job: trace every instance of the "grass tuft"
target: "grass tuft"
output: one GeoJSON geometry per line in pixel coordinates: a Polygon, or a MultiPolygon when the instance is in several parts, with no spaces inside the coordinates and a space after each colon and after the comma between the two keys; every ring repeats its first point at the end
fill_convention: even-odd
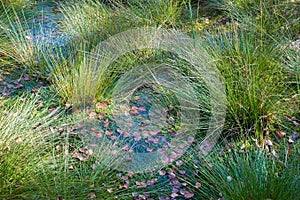
{"type": "Polygon", "coordinates": [[[51,135],[50,134],[46,127],[54,121],[55,112],[50,114],[47,108],[38,108],[39,99],[36,97],[32,97],[25,96],[14,100],[13,104],[7,101],[2,101],[3,107],[0,108],[0,152],[1,156],[0,161],[0,194],[1,198],[5,198],[12,197],[17,198],[18,193],[23,191],[19,191],[17,190],[34,179],[39,171],[39,163],[47,157],[47,152],[51,145],[47,138],[51,135]]]}
{"type": "Polygon", "coordinates": [[[187,183],[194,191],[196,199],[207,199],[211,198],[215,199],[220,198],[237,200],[238,199],[293,199],[299,195],[299,171],[298,173],[299,165],[299,153],[297,152],[299,147],[294,147],[292,155],[283,154],[283,159],[277,158],[263,150],[256,147],[250,147],[252,148],[245,151],[244,150],[230,149],[231,151],[226,151],[214,152],[205,158],[198,158],[201,160],[196,162],[187,161],[191,165],[187,169],[191,173],[182,181],[187,183]]]}

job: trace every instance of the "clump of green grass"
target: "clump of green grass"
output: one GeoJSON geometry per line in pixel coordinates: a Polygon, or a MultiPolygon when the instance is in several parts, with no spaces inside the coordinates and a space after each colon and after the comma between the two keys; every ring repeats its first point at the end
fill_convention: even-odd
{"type": "Polygon", "coordinates": [[[22,186],[31,182],[36,176],[40,169],[39,168],[40,162],[47,157],[48,150],[51,145],[47,138],[49,137],[50,133],[46,127],[54,121],[55,112],[49,113],[48,108],[38,108],[39,100],[37,97],[24,96],[14,100],[13,104],[12,102],[7,100],[1,100],[0,114],[0,155],[1,153],[0,162],[0,194],[1,198],[18,198],[18,195],[22,195],[22,186]]]}
{"type": "Polygon", "coordinates": [[[233,30],[227,33],[218,32],[216,36],[208,35],[206,44],[211,54],[215,56],[218,67],[224,77],[228,103],[228,119],[232,127],[238,127],[241,132],[248,133],[255,133],[258,138],[262,137],[262,132],[267,122],[263,119],[269,116],[276,115],[276,102],[282,98],[282,94],[286,87],[285,83],[287,76],[287,72],[283,70],[281,63],[282,53],[275,44],[265,44],[261,45],[263,41],[257,40],[253,34],[243,30],[233,30]]]}
{"type": "Polygon", "coordinates": [[[288,83],[289,73],[282,63],[285,58],[286,50],[286,45],[282,42],[292,40],[294,36],[293,32],[298,25],[294,21],[296,8],[292,7],[293,13],[287,8],[293,6],[287,3],[256,1],[240,1],[236,4],[232,1],[222,1],[222,5],[227,11],[232,23],[227,26],[227,30],[210,30],[206,36],[205,46],[214,57],[219,68],[225,80],[228,102],[228,117],[229,127],[226,129],[238,128],[241,133],[254,134],[261,140],[263,136],[263,130],[270,125],[270,117],[273,124],[274,123],[280,126],[282,118],[278,117],[282,111],[276,103],[291,94],[286,92],[286,88],[292,86],[288,83]],[[253,3],[256,8],[249,12],[247,11],[253,3]],[[281,13],[282,9],[286,11],[286,16],[281,13]],[[291,26],[288,28],[284,28],[287,23],[291,26]]]}
{"type": "Polygon", "coordinates": [[[82,116],[82,112],[67,119],[61,118],[62,115],[57,115],[58,108],[50,113],[47,105],[39,106],[41,102],[39,98],[25,96],[14,101],[1,100],[0,114],[1,112],[0,133],[0,171],[1,169],[0,178],[0,197],[5,199],[8,198],[18,199],[63,198],[70,199],[77,198],[82,199],[89,198],[114,199],[117,195],[121,195],[125,200],[131,190],[129,186],[122,189],[119,189],[124,182],[117,175],[118,166],[121,162],[126,153],[116,146],[115,143],[121,144],[122,141],[110,141],[104,137],[100,138],[92,135],[97,125],[93,120],[84,120],[89,116],[82,116]],[[83,129],[80,123],[85,123],[83,129]],[[62,121],[67,123],[62,126],[62,121]]]}
{"type": "Polygon", "coordinates": [[[0,3],[0,11],[4,11],[7,7],[13,7],[15,9],[20,11],[21,10],[25,7],[29,5],[28,4],[32,1],[28,0],[1,0],[0,3]]]}
{"type": "MultiPolygon", "coordinates": [[[[52,80],[54,80],[54,89],[62,90],[63,98],[72,103],[74,107],[86,107],[84,105],[91,105],[98,100],[111,100],[112,104],[111,107],[115,109],[116,118],[125,117],[124,112],[119,112],[118,107],[125,102],[130,102],[132,93],[145,84],[152,84],[159,88],[165,88],[165,90],[170,92],[180,101],[176,105],[178,108],[175,114],[179,116],[182,125],[187,133],[182,135],[181,139],[201,133],[205,135],[205,130],[209,129],[207,137],[210,144],[208,148],[214,143],[220,132],[220,127],[222,127],[225,113],[225,100],[224,93],[219,74],[214,67],[209,61],[209,56],[201,46],[197,46],[194,52],[194,44],[192,39],[175,31],[170,31],[162,29],[149,28],[126,31],[119,35],[115,35],[104,42],[99,44],[91,53],[85,55],[79,56],[79,62],[62,64],[53,62],[52,80]],[[203,119],[209,115],[213,116],[208,126],[206,122],[210,119],[203,119]],[[175,49],[173,40],[178,41],[175,49]],[[149,51],[142,50],[149,47],[149,51]],[[177,59],[185,62],[176,62],[177,59]],[[202,62],[197,62],[200,57],[202,62]],[[155,50],[155,48],[161,49],[161,51],[155,50]],[[186,42],[181,43],[182,39],[186,42]]],[[[172,98],[162,98],[162,101],[167,101],[160,104],[156,102],[152,106],[162,109],[172,103],[172,98]]],[[[160,115],[157,115],[162,117],[157,123],[158,128],[165,119],[160,115]]],[[[131,133],[135,131],[130,130],[126,132],[131,133]]],[[[129,127],[124,127],[126,131],[129,127]]]]}
{"type": "Polygon", "coordinates": [[[25,15],[24,9],[18,12],[12,7],[6,7],[1,15],[0,28],[0,41],[1,39],[0,48],[1,57],[0,60],[1,64],[16,64],[21,65],[31,71],[38,73],[43,73],[44,71],[42,70],[43,66],[41,60],[42,62],[41,45],[36,42],[33,37],[32,29],[27,22],[28,19],[25,15]]]}
{"type": "Polygon", "coordinates": [[[297,2],[290,0],[283,1],[277,0],[264,1],[262,0],[211,0],[207,3],[212,7],[225,11],[230,18],[235,21],[239,23],[242,27],[253,31],[257,31],[259,37],[269,41],[273,39],[276,41],[284,35],[289,36],[297,34],[299,28],[299,14],[300,10],[297,2]]]}
{"type": "MultiPolygon", "coordinates": [[[[61,98],[64,103],[73,103],[74,107],[82,105],[88,106],[92,104],[95,98],[95,94],[98,87],[98,83],[96,79],[99,75],[99,74],[96,68],[93,70],[87,67],[86,64],[87,53],[83,52],[77,53],[71,57],[67,58],[68,57],[62,56],[59,52],[56,54],[48,55],[48,58],[46,62],[47,69],[50,74],[49,81],[51,82],[50,89],[54,91],[61,98]]],[[[101,67],[98,68],[101,69],[101,67]]]]}
{"type": "Polygon", "coordinates": [[[296,128],[293,130],[298,131],[297,128],[298,124],[297,119],[299,119],[300,115],[300,109],[299,105],[300,101],[300,64],[300,51],[299,47],[293,46],[291,45],[293,44],[286,44],[289,46],[285,53],[283,64],[283,67],[288,71],[289,75],[287,81],[290,87],[288,88],[287,92],[288,96],[286,96],[286,98],[281,101],[281,106],[285,107],[286,109],[283,115],[290,117],[294,119],[288,119],[292,123],[285,125],[288,127],[292,127],[296,128]]]}
{"type": "Polygon", "coordinates": [[[188,161],[189,164],[187,170],[190,174],[185,176],[182,181],[187,183],[190,187],[194,189],[195,199],[202,199],[216,198],[233,199],[296,199],[299,195],[299,161],[299,146],[294,147],[292,155],[288,155],[282,152],[282,158],[275,158],[272,154],[268,154],[265,150],[252,147],[245,151],[234,148],[229,151],[212,152],[210,156],[200,158],[195,162],[188,161]]]}
{"type": "Polygon", "coordinates": [[[156,26],[171,27],[175,26],[185,3],[185,1],[179,1],[175,0],[169,1],[137,1],[126,1],[126,3],[119,1],[113,1],[108,5],[98,1],[88,1],[61,3],[60,6],[60,10],[63,15],[63,20],[61,20],[60,26],[73,36],[76,43],[84,42],[89,45],[89,50],[100,42],[112,35],[119,33],[123,31],[137,27],[150,26],[156,26]]]}
{"type": "MultiPolygon", "coordinates": [[[[119,195],[125,196],[123,199],[130,194],[131,188],[127,187],[122,189],[118,189],[124,182],[116,175],[118,174],[117,167],[121,160],[120,156],[121,152],[111,153],[114,150],[119,150],[113,146],[113,142],[105,138],[97,138],[91,139],[92,131],[88,132],[80,133],[77,131],[64,136],[57,142],[50,153],[49,158],[45,161],[32,185],[28,187],[32,192],[25,194],[26,199],[39,198],[48,198],[53,199],[58,198],[71,199],[75,198],[82,199],[94,198],[105,199],[114,199],[119,195]],[[98,146],[94,147],[90,146],[88,142],[92,142],[98,146]],[[77,133],[79,137],[75,137],[77,133]]],[[[89,130],[87,124],[83,129],[89,130]]]]}
{"type": "Polygon", "coordinates": [[[79,44],[79,46],[83,43],[88,46],[88,50],[90,50],[94,47],[100,42],[110,36],[122,31],[126,30],[135,26],[139,22],[129,18],[128,17],[125,9],[113,7],[110,7],[98,1],[87,1],[75,2],[69,1],[71,2],[62,2],[59,7],[61,14],[62,12],[63,18],[59,25],[62,28],[69,34],[73,37],[74,45],[79,44]]]}
{"type": "Polygon", "coordinates": [[[153,25],[167,27],[175,27],[178,22],[179,18],[181,15],[183,9],[187,2],[188,1],[182,1],[174,0],[166,1],[162,0],[154,1],[156,0],[145,1],[131,0],[126,2],[125,6],[126,6],[130,14],[134,16],[136,18],[143,19],[144,23],[149,26],[153,25]]]}

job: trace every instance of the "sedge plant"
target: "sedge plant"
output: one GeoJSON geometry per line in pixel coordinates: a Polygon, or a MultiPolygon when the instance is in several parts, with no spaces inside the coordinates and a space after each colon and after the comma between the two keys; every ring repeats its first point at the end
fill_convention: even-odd
{"type": "Polygon", "coordinates": [[[88,47],[88,51],[110,36],[128,29],[136,26],[140,25],[139,21],[135,19],[128,16],[128,11],[123,8],[112,7],[98,1],[84,1],[76,2],[71,1],[69,2],[63,2],[59,4],[59,9],[63,16],[59,26],[69,34],[73,40],[72,40],[75,47],[79,46],[83,43],[88,47]]]}
{"type": "MultiPolygon", "coordinates": [[[[124,197],[119,199],[127,199],[132,189],[129,187],[119,188],[123,184],[122,180],[118,176],[118,165],[121,160],[120,155],[124,154],[121,149],[114,147],[114,141],[111,141],[104,137],[101,138],[92,136],[95,124],[89,124],[93,126],[85,125],[82,133],[77,130],[68,134],[66,134],[54,143],[48,159],[44,163],[40,170],[36,179],[29,188],[32,192],[25,195],[26,199],[54,198],[75,199],[73,198],[82,199],[92,198],[107,199],[115,199],[118,195],[123,196],[124,197]]],[[[69,128],[74,125],[69,124],[69,128]]]]}
{"type": "Polygon", "coordinates": [[[48,108],[39,108],[39,99],[33,96],[23,96],[19,98],[9,100],[1,100],[0,116],[0,152],[1,156],[0,161],[1,165],[0,166],[0,194],[1,198],[18,198],[26,192],[22,187],[34,180],[39,170],[41,160],[47,157],[47,151],[51,146],[51,142],[49,142],[48,138],[51,133],[45,128],[54,121],[56,113],[57,112],[49,113],[48,108]]]}
{"type": "Polygon", "coordinates": [[[10,64],[17,65],[21,65],[31,71],[36,73],[45,75],[45,71],[43,71],[43,67],[41,53],[40,53],[42,48],[40,43],[36,39],[33,33],[33,28],[40,28],[42,25],[37,25],[34,27],[28,23],[28,19],[25,14],[24,10],[17,12],[14,7],[5,7],[3,13],[1,13],[0,28],[0,41],[1,39],[0,48],[1,57],[0,59],[1,65],[10,64]]]}
{"type": "Polygon", "coordinates": [[[183,9],[187,1],[182,1],[174,0],[166,1],[160,0],[156,1],[152,0],[148,1],[144,1],[130,0],[131,1],[126,1],[125,8],[126,6],[130,14],[137,18],[141,19],[148,25],[155,25],[159,26],[160,25],[166,27],[172,27],[176,26],[181,15],[183,9]]]}
{"type": "Polygon", "coordinates": [[[267,153],[266,151],[255,146],[251,146],[243,150],[238,150],[237,147],[231,148],[227,151],[215,149],[210,155],[204,158],[195,156],[197,159],[193,161],[191,159],[186,161],[185,167],[180,167],[181,170],[185,170],[189,173],[180,177],[181,181],[187,183],[189,188],[194,191],[195,199],[215,199],[219,198],[228,199],[263,199],[297,199],[299,196],[299,161],[299,146],[294,146],[293,153],[289,155],[283,152],[279,158],[274,157],[271,153],[267,153]]]}
{"type": "Polygon", "coordinates": [[[164,1],[128,1],[125,3],[121,1],[111,1],[108,5],[102,2],[89,0],[87,1],[73,2],[71,1],[67,3],[62,2],[59,9],[63,16],[63,20],[61,20],[60,27],[69,32],[77,43],[84,42],[89,45],[90,48],[95,47],[98,43],[115,34],[135,27],[152,26],[175,27],[186,1],[180,1],[174,0],[166,2],[164,1]]]}
{"type": "MultiPolygon", "coordinates": [[[[256,6],[253,12],[248,13],[238,9],[227,9],[232,22],[226,30],[216,30],[210,31],[206,34],[205,45],[209,51],[214,57],[219,68],[225,80],[228,102],[228,119],[229,125],[228,129],[234,129],[238,128],[240,132],[250,134],[255,134],[258,139],[262,140],[263,136],[263,131],[269,124],[267,118],[272,120],[275,124],[281,124],[281,118],[277,116],[282,112],[275,103],[284,98],[284,93],[288,84],[288,72],[282,63],[284,59],[286,49],[283,41],[290,40],[293,36],[292,32],[297,26],[294,22],[294,13],[285,19],[278,10],[282,6],[286,5],[276,4],[270,7],[269,2],[260,1],[258,2],[251,2],[256,6]],[[282,27],[286,22],[290,22],[291,27],[289,29],[282,27]]],[[[226,6],[236,6],[241,5],[245,6],[249,3],[241,4],[233,4],[232,1],[224,1],[226,6]]]]}

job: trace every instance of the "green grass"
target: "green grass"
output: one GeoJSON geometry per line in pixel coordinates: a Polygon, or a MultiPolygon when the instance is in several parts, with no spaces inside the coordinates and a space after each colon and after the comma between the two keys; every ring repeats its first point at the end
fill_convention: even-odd
{"type": "MultiPolygon", "coordinates": [[[[46,87],[31,95],[26,94],[26,90],[19,91],[7,97],[0,97],[0,199],[140,199],[179,195],[178,199],[215,199],[296,199],[299,195],[299,142],[294,138],[293,145],[290,140],[292,132],[298,132],[300,92],[299,50],[291,44],[299,32],[299,5],[292,1],[235,0],[185,1],[136,1],[85,1],[63,1],[58,4],[63,19],[57,24],[70,36],[70,48],[67,53],[58,48],[40,46],[32,41],[29,31],[27,11],[20,9],[21,1],[12,7],[3,1],[0,25],[0,89],[7,89],[7,80],[12,81],[29,72],[45,77],[46,87]],[[155,96],[150,101],[155,116],[149,116],[156,129],[163,129],[166,135],[184,128],[188,129],[180,139],[185,139],[192,134],[195,138],[193,145],[199,152],[192,150],[181,157],[183,165],[175,161],[166,166],[158,165],[154,171],[151,164],[146,173],[139,173],[139,164],[143,167],[154,160],[140,162],[136,159],[133,166],[124,161],[128,152],[120,150],[126,141],[120,137],[114,142],[106,137],[100,137],[97,133],[104,135],[108,127],[104,127],[105,119],[115,119],[128,132],[135,130],[130,124],[122,124],[123,119],[137,120],[126,112],[131,110],[134,104],[130,98],[140,96],[143,81],[151,82],[148,97],[155,96]],[[228,151],[218,148],[207,155],[216,139],[213,133],[218,135],[222,132],[227,139],[234,134],[238,139],[228,151]],[[181,31],[188,33],[194,40],[187,39],[183,34],[177,38],[168,36],[181,31]],[[225,101],[227,110],[225,128],[219,117],[224,115],[225,101]],[[164,40],[152,43],[157,33],[164,34],[164,40]],[[226,16],[226,23],[213,24],[213,21],[226,16]],[[223,80],[226,98],[217,86],[223,80]],[[165,126],[160,122],[166,117],[174,122],[165,126]],[[281,139],[275,136],[279,129],[287,134],[281,139]],[[135,36],[134,28],[141,28],[142,37],[135,36]],[[218,79],[218,73],[209,73],[216,66],[223,78],[218,79]],[[205,134],[209,139],[200,146],[194,143],[203,140],[205,134]],[[123,172],[126,167],[138,171],[134,173],[123,172]],[[160,32],[149,31],[148,26],[157,27],[160,32]],[[204,16],[208,10],[214,12],[213,16],[204,16]],[[18,69],[9,71],[12,75],[7,74],[10,65],[18,69]],[[250,144],[251,138],[258,142],[255,146],[250,144]],[[160,169],[167,171],[166,175],[161,175],[160,169]],[[180,188],[173,183],[180,180],[180,188]],[[245,149],[241,149],[241,142],[246,144],[245,149]],[[128,31],[121,37],[116,34],[128,31]],[[212,123],[211,127],[207,126],[210,118],[212,123]],[[163,27],[172,29],[164,32],[163,27]],[[274,145],[266,144],[270,140],[274,145]],[[50,92],[56,96],[46,95],[50,92]],[[273,155],[275,150],[279,157],[273,155]],[[196,46],[196,51],[190,51],[196,46]]],[[[171,146],[168,153],[174,150],[171,146]]]]}
{"type": "Polygon", "coordinates": [[[226,33],[219,32],[214,36],[208,35],[205,42],[206,46],[211,54],[215,56],[217,65],[225,80],[226,89],[228,104],[228,119],[230,124],[239,128],[242,133],[255,133],[258,138],[262,137],[262,132],[267,124],[264,118],[277,114],[276,102],[281,100],[283,93],[287,86],[284,82],[287,82],[287,73],[281,65],[281,61],[283,52],[276,44],[264,44],[261,47],[261,41],[256,38],[253,34],[243,30],[236,30],[234,26],[232,30],[226,33]]]}
{"type": "Polygon", "coordinates": [[[112,143],[107,140],[99,140],[96,142],[99,146],[98,150],[93,147],[94,151],[87,149],[89,153],[82,152],[78,149],[83,148],[83,144],[75,144],[79,142],[71,137],[73,136],[68,136],[61,140],[66,142],[57,142],[58,146],[52,149],[52,154],[49,159],[40,170],[31,187],[29,187],[30,191],[25,197],[27,199],[38,199],[42,198],[53,199],[60,197],[66,199],[85,199],[94,196],[100,199],[113,199],[120,193],[124,196],[130,195],[130,189],[116,190],[122,184],[122,180],[118,180],[117,173],[115,169],[119,161],[118,155],[109,154],[108,152],[114,149],[112,143]],[[75,156],[74,152],[80,153],[80,154],[87,159],[79,161],[75,156]],[[107,152],[104,155],[103,152],[107,152]]]}
{"type": "Polygon", "coordinates": [[[77,43],[82,42],[88,44],[89,50],[100,42],[112,35],[119,33],[123,31],[137,27],[150,26],[156,26],[171,27],[176,26],[178,20],[181,14],[182,9],[186,2],[184,1],[173,0],[166,3],[163,1],[146,1],[144,2],[132,0],[125,3],[118,1],[113,1],[108,4],[104,4],[98,1],[88,1],[74,2],[71,1],[67,3],[63,2],[60,5],[60,11],[63,15],[65,19],[61,21],[61,27],[73,35],[77,43]]]}
{"type": "Polygon", "coordinates": [[[140,25],[139,21],[127,15],[127,10],[123,8],[119,8],[111,7],[102,3],[98,1],[89,1],[75,2],[69,1],[71,2],[62,2],[60,5],[60,12],[62,13],[64,21],[63,19],[59,25],[71,35],[75,43],[81,45],[82,42],[88,47],[88,51],[94,47],[100,42],[110,36],[136,26],[140,25]]]}
{"type": "Polygon", "coordinates": [[[31,28],[27,22],[28,19],[25,14],[24,10],[18,11],[13,7],[5,7],[4,11],[1,13],[0,30],[0,41],[1,39],[0,48],[0,52],[2,55],[0,59],[0,64],[3,65],[9,64],[12,65],[21,65],[31,71],[45,75],[43,69],[41,50],[41,45],[34,42],[32,33],[30,30],[31,28]]]}
{"type": "MultiPolygon", "coordinates": [[[[114,188],[122,184],[121,180],[117,180],[116,169],[122,159],[121,154],[111,154],[107,152],[117,149],[111,141],[104,138],[96,140],[82,130],[61,135],[61,130],[76,126],[77,117],[68,122],[68,126],[56,127],[62,123],[63,118],[59,117],[58,109],[50,114],[47,105],[40,108],[36,105],[41,101],[36,97],[25,96],[17,99],[13,102],[1,101],[1,121],[0,126],[1,130],[0,135],[1,140],[0,151],[1,155],[0,192],[0,198],[33,199],[49,198],[52,199],[59,198],[74,199],[72,198],[83,199],[96,195],[99,199],[112,199],[121,191],[123,196],[126,196],[126,189],[119,191],[114,188]],[[82,148],[89,142],[95,142],[99,148],[88,147],[95,150],[82,148]],[[81,157],[75,156],[76,151],[81,157]],[[77,161],[81,158],[85,160],[77,161]],[[114,189],[110,192],[110,188],[114,189]]],[[[86,123],[91,123],[91,121],[86,121],[86,123]]]]}
{"type": "MultiPolygon", "coordinates": [[[[1,100],[0,147],[1,159],[0,188],[0,198],[33,199],[48,198],[52,199],[59,198],[73,199],[74,198],[84,199],[95,195],[99,198],[104,199],[112,199],[121,191],[123,196],[127,196],[126,189],[120,191],[115,188],[122,184],[121,180],[115,180],[118,178],[116,169],[122,160],[122,152],[114,154],[108,152],[114,150],[121,151],[112,142],[104,138],[95,140],[91,135],[91,133],[87,134],[84,130],[75,129],[77,123],[81,122],[85,117],[80,114],[65,121],[57,107],[55,112],[49,113],[49,105],[37,106],[42,103],[40,98],[32,96],[23,96],[14,100],[1,100]],[[88,149],[82,148],[90,142],[97,143],[97,148],[89,146],[88,149]],[[76,130],[73,132],[61,134],[67,128],[76,130]],[[83,156],[75,156],[75,152],[83,156]],[[110,188],[114,189],[110,193],[110,188]]],[[[93,123],[90,119],[84,122],[90,124],[92,129],[93,123]]],[[[123,141],[119,141],[120,145],[123,141]]]]}
{"type": "Polygon", "coordinates": [[[50,136],[50,132],[46,129],[54,120],[56,115],[60,113],[52,113],[50,114],[47,107],[41,108],[38,107],[38,98],[31,96],[23,96],[22,98],[7,100],[1,100],[2,107],[0,109],[1,115],[0,130],[0,154],[1,152],[0,167],[1,171],[0,176],[0,196],[3,198],[11,197],[16,198],[22,193],[22,190],[18,191],[18,189],[27,184],[35,178],[39,170],[40,162],[46,158],[51,146],[51,142],[47,140],[50,136]]]}
{"type": "Polygon", "coordinates": [[[181,1],[175,0],[165,1],[161,0],[155,1],[151,0],[149,1],[145,1],[129,0],[131,1],[127,1],[125,5],[130,12],[130,14],[134,16],[136,18],[142,19],[147,25],[155,25],[159,26],[160,25],[166,27],[173,27],[177,24],[181,14],[184,7],[187,3],[187,1],[181,1]]]}
{"type": "Polygon", "coordinates": [[[299,6],[297,2],[288,0],[284,1],[276,0],[267,1],[259,0],[252,0],[248,1],[242,0],[212,0],[207,3],[216,9],[219,9],[225,12],[228,16],[242,27],[247,29],[258,33],[257,37],[266,41],[270,41],[274,40],[276,42],[280,38],[286,39],[281,36],[295,36],[299,29],[299,23],[296,22],[299,21],[299,6]]]}
{"type": "Polygon", "coordinates": [[[277,158],[263,150],[253,146],[246,150],[238,150],[238,145],[228,151],[215,149],[220,152],[213,152],[210,156],[198,158],[200,161],[196,162],[186,161],[190,164],[180,169],[185,169],[191,173],[184,179],[181,181],[188,183],[190,187],[194,189],[195,199],[207,199],[211,198],[215,199],[219,198],[230,199],[258,199],[296,199],[299,195],[299,155],[299,146],[294,146],[292,155],[285,154],[286,149],[280,152],[281,157],[277,158]]]}
{"type": "Polygon", "coordinates": [[[14,7],[15,9],[20,11],[21,10],[25,7],[29,6],[30,3],[31,5],[31,1],[29,0],[1,0],[0,3],[0,10],[3,11],[8,7],[14,7]]]}
{"type": "MultiPolygon", "coordinates": [[[[257,138],[263,139],[263,130],[270,125],[278,124],[280,127],[282,118],[278,117],[284,112],[276,103],[287,97],[294,95],[285,91],[293,86],[289,82],[289,73],[282,61],[287,57],[295,57],[295,52],[288,51],[287,44],[293,39],[299,24],[294,23],[297,18],[296,14],[298,11],[294,4],[272,2],[275,3],[260,1],[254,2],[239,1],[234,3],[233,1],[220,1],[223,3],[214,4],[227,11],[232,23],[223,28],[210,30],[204,35],[205,39],[205,46],[214,57],[218,67],[224,77],[228,102],[228,115],[227,119],[229,123],[228,129],[238,128],[240,133],[255,134],[257,138]],[[248,10],[252,4],[256,6],[251,12],[248,10]],[[272,118],[271,123],[265,118],[272,118]],[[283,28],[288,24],[289,28],[283,28]],[[282,12],[286,13],[283,16],[282,12]]],[[[294,60],[292,66],[297,66],[298,61],[294,60]]]]}

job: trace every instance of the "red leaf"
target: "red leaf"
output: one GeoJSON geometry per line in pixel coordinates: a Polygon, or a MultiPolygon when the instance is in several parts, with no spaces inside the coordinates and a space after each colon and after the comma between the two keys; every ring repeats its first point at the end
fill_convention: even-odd
{"type": "Polygon", "coordinates": [[[276,136],[280,139],[286,134],[282,132],[281,131],[280,126],[276,131],[276,136]]]}
{"type": "Polygon", "coordinates": [[[101,102],[97,102],[96,105],[97,108],[102,109],[106,107],[106,104],[101,102]]]}
{"type": "Polygon", "coordinates": [[[127,144],[123,146],[122,149],[122,150],[127,151],[130,149],[130,146],[127,144]]]}
{"type": "Polygon", "coordinates": [[[104,127],[106,127],[107,128],[109,124],[109,122],[107,118],[103,123],[104,127]]]}
{"type": "Polygon", "coordinates": [[[113,133],[113,131],[111,130],[106,130],[105,134],[108,135],[112,135],[113,133]]]}
{"type": "Polygon", "coordinates": [[[26,81],[30,80],[30,75],[26,74],[24,74],[24,80],[26,81]]]}

